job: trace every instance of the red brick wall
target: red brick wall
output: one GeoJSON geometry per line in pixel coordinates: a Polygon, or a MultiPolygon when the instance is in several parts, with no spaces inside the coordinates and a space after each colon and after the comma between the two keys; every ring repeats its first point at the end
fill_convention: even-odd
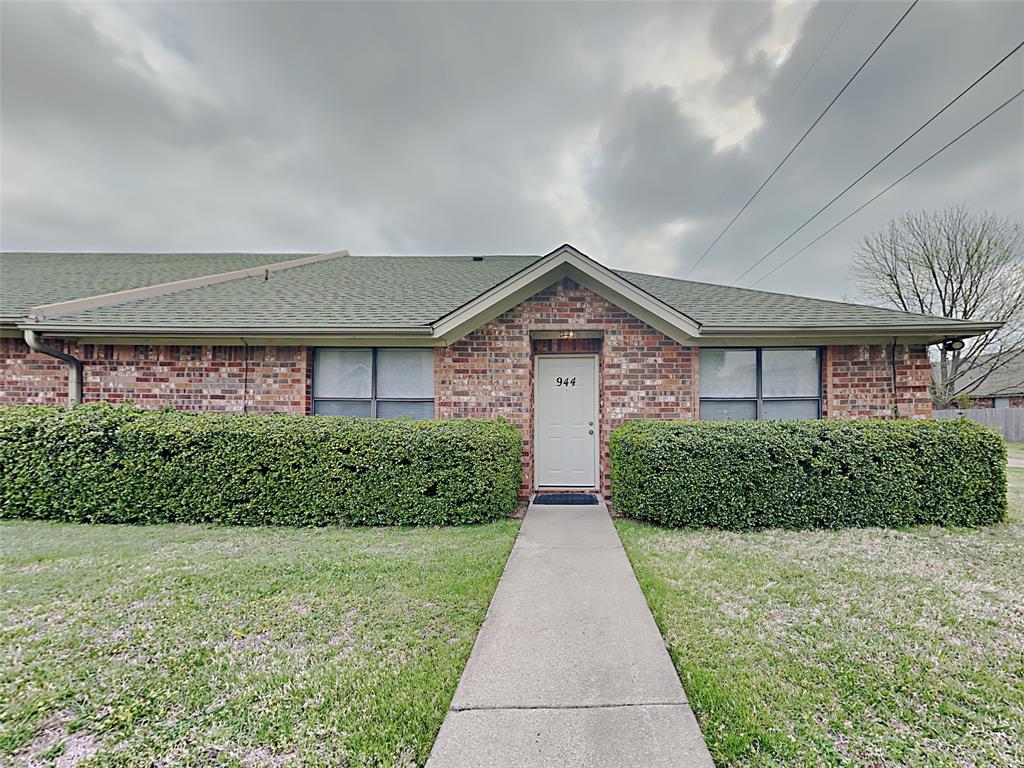
{"type": "MultiPolygon", "coordinates": [[[[0,404],[66,404],[68,391],[67,376],[67,366],[59,360],[32,352],[21,338],[2,337],[0,341],[0,404]]],[[[60,347],[60,343],[55,341],[52,346],[60,347]]]]}
{"type": "Polygon", "coordinates": [[[607,446],[610,431],[629,418],[695,418],[695,348],[682,346],[609,302],[568,279],[530,298],[447,348],[438,348],[435,371],[435,408],[438,418],[505,417],[522,431],[524,444],[524,495],[533,490],[533,348],[538,352],[599,352],[599,381],[601,490],[607,493],[610,485],[607,446]],[[568,329],[602,331],[603,339],[531,340],[530,331],[568,329]]]}
{"type": "MultiPolygon", "coordinates": [[[[310,352],[303,347],[226,347],[214,346],[82,345],[48,339],[47,344],[62,348],[84,361],[83,401],[133,402],[139,406],[158,408],[167,406],[190,411],[242,411],[244,402],[248,412],[282,412],[307,413],[309,409],[310,352]]],[[[63,404],[67,402],[67,370],[64,364],[52,358],[32,352],[21,339],[0,338],[0,404],[25,403],[63,404]]]]}
{"type": "MultiPolygon", "coordinates": [[[[993,409],[995,406],[995,396],[985,396],[987,397],[971,398],[969,407],[974,408],[984,408],[993,409]]],[[[1020,408],[1024,407],[1024,396],[1009,396],[1009,407],[1014,408],[1020,408]]],[[[954,408],[958,407],[954,401],[949,407],[954,408]]]]}
{"type": "MultiPolygon", "coordinates": [[[[846,345],[826,347],[823,368],[824,416],[834,418],[893,418],[892,347],[887,345],[846,345]]],[[[925,349],[920,347],[897,346],[895,350],[897,402],[899,416],[911,418],[926,418],[931,416],[932,404],[929,388],[931,381],[931,369],[925,349]]]]}

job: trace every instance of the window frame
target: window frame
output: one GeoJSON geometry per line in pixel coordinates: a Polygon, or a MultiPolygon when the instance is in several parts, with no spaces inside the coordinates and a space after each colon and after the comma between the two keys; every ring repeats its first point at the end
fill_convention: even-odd
{"type": "Polygon", "coordinates": [[[699,396],[697,406],[698,420],[705,420],[700,417],[701,405],[706,401],[712,403],[734,403],[738,402],[755,403],[755,420],[764,420],[764,402],[781,402],[800,401],[815,402],[817,406],[815,419],[822,419],[823,407],[823,379],[822,368],[824,357],[824,347],[820,346],[743,347],[720,346],[699,347],[702,355],[704,350],[755,351],[755,396],[731,398],[699,396]],[[763,351],[765,350],[812,350],[816,351],[817,369],[817,396],[763,396],[763,351]]]}
{"type": "MultiPolygon", "coordinates": [[[[345,418],[378,418],[378,403],[431,403],[431,414],[428,419],[436,418],[436,395],[434,373],[432,369],[431,387],[435,395],[429,398],[385,397],[378,397],[378,354],[381,347],[313,347],[313,357],[311,399],[311,411],[313,415],[329,415],[327,414],[317,414],[317,403],[322,402],[370,403],[370,412],[368,416],[341,417],[345,418]],[[317,360],[320,350],[335,350],[333,349],[366,350],[371,352],[371,369],[370,398],[340,397],[319,397],[317,393],[317,381],[316,372],[317,360]]],[[[433,358],[434,349],[430,347],[389,347],[386,349],[428,350],[433,358]]],[[[418,417],[410,417],[419,420],[425,420],[418,417]]],[[[383,417],[387,418],[402,418],[400,417],[383,417]]]]}

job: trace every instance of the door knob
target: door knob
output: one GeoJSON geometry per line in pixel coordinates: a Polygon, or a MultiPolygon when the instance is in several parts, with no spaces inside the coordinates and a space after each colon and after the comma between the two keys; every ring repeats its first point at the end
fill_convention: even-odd
{"type": "Polygon", "coordinates": [[[591,429],[587,432],[591,435],[593,435],[595,430],[591,429]]]}

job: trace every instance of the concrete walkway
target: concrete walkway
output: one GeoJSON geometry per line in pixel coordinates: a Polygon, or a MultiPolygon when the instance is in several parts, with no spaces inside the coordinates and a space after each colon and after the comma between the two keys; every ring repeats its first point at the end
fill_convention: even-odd
{"type": "Polygon", "coordinates": [[[1009,457],[1008,460],[1008,466],[1011,468],[1024,468],[1024,459],[1009,457]]]}
{"type": "Polygon", "coordinates": [[[571,766],[575,768],[712,768],[712,762],[673,665],[604,504],[596,506],[530,506],[427,765],[431,768],[519,768],[571,766]]]}

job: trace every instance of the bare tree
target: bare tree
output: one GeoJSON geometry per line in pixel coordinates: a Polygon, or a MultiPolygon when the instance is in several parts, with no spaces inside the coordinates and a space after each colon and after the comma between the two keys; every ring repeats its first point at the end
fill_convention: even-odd
{"type": "Polygon", "coordinates": [[[905,311],[966,320],[985,320],[1003,322],[1004,327],[967,341],[964,349],[952,350],[940,344],[934,378],[934,399],[939,408],[976,390],[994,372],[1018,361],[1024,351],[1024,228],[1020,222],[1003,219],[989,213],[974,216],[962,205],[935,212],[907,213],[865,238],[855,254],[851,271],[863,295],[874,302],[905,311]]]}

